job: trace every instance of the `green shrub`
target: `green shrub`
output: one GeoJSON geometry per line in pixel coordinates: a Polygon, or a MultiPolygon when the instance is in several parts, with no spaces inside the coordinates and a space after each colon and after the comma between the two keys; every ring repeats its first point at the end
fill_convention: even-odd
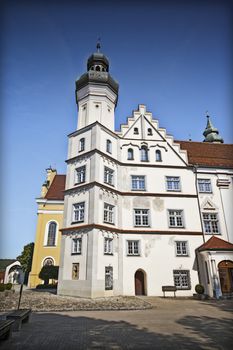
{"type": "Polygon", "coordinates": [[[36,289],[57,289],[57,284],[40,284],[36,286],[36,289]]]}
{"type": "Polygon", "coordinates": [[[203,285],[199,284],[198,283],[195,287],[195,290],[197,294],[204,294],[204,289],[203,285]]]}
{"type": "Polygon", "coordinates": [[[5,285],[5,289],[7,290],[11,290],[12,286],[12,283],[8,283],[6,284],[5,285]]]}
{"type": "Polygon", "coordinates": [[[43,266],[39,274],[39,278],[43,280],[45,285],[49,284],[49,280],[51,279],[58,280],[58,274],[59,266],[50,265],[46,265],[44,266],[43,266]]]}
{"type": "Polygon", "coordinates": [[[4,283],[0,283],[0,292],[3,292],[5,290],[5,286],[4,283]]]}

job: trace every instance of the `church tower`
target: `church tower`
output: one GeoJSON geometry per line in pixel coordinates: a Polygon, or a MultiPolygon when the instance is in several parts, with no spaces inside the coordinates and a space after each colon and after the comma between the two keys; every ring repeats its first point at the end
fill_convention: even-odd
{"type": "Polygon", "coordinates": [[[93,53],[88,59],[87,64],[87,72],[82,75],[76,82],[76,100],[79,112],[78,125],[78,130],[97,121],[111,130],[114,131],[114,111],[117,103],[118,93],[118,84],[111,76],[109,72],[109,62],[106,56],[100,52],[100,45],[98,42],[97,47],[97,52],[93,53]]]}

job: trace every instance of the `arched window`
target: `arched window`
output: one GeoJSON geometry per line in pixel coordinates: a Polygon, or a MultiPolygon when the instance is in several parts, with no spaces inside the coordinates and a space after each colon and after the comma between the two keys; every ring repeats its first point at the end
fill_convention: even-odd
{"type": "Polygon", "coordinates": [[[134,149],[130,148],[128,150],[128,160],[133,160],[134,158],[133,150],[134,149]]]}
{"type": "Polygon", "coordinates": [[[81,138],[79,142],[79,149],[80,153],[82,151],[84,151],[85,147],[85,138],[81,138]]]}
{"type": "Polygon", "coordinates": [[[43,266],[50,265],[54,265],[54,259],[50,257],[46,258],[45,258],[43,262],[43,266]]]}
{"type": "Polygon", "coordinates": [[[160,150],[156,150],[155,154],[156,156],[156,162],[159,161],[157,162],[162,161],[161,151],[160,150]]]}
{"type": "Polygon", "coordinates": [[[96,71],[100,71],[100,66],[96,66],[96,71]]]}
{"type": "Polygon", "coordinates": [[[112,153],[112,142],[109,140],[107,140],[106,143],[106,150],[108,153],[112,153]]]}
{"type": "Polygon", "coordinates": [[[150,135],[151,137],[152,133],[152,129],[150,128],[148,128],[148,135],[150,135]]]}
{"type": "Polygon", "coordinates": [[[136,126],[134,129],[134,134],[139,134],[138,128],[136,126]]]}
{"type": "Polygon", "coordinates": [[[146,146],[142,146],[141,149],[141,161],[148,161],[148,150],[146,146]]]}
{"type": "Polygon", "coordinates": [[[56,236],[57,224],[54,222],[50,222],[49,224],[48,231],[47,242],[47,246],[55,246],[56,240],[56,236]]]}

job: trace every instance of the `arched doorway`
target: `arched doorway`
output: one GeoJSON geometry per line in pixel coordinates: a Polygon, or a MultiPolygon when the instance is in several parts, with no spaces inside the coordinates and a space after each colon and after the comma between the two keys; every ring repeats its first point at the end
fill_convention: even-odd
{"type": "Polygon", "coordinates": [[[219,272],[219,276],[220,280],[222,293],[229,293],[233,292],[233,262],[229,260],[223,260],[225,261],[221,261],[218,265],[219,272]]]}
{"type": "Polygon", "coordinates": [[[137,270],[135,273],[134,280],[135,278],[135,295],[145,295],[145,279],[144,272],[141,270],[137,270]]]}

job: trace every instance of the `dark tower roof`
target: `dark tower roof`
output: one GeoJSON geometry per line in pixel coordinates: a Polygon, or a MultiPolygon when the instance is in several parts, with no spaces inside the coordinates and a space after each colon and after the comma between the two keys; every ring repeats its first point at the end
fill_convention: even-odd
{"type": "Polygon", "coordinates": [[[219,134],[219,133],[218,129],[213,126],[211,122],[210,118],[207,114],[207,125],[203,133],[204,137],[205,135],[205,140],[204,138],[203,142],[215,142],[222,143],[224,142],[222,138],[219,134]]]}

